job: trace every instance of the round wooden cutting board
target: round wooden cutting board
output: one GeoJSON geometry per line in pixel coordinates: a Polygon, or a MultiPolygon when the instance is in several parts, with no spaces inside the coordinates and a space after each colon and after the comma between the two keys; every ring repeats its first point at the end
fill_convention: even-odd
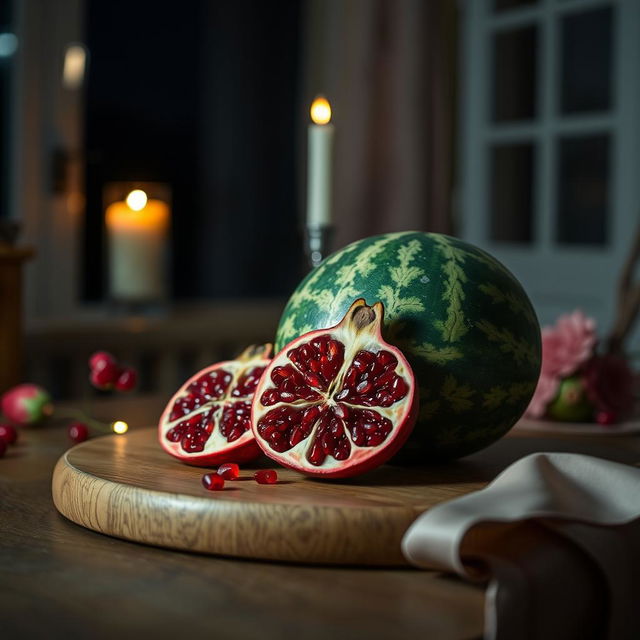
{"type": "MultiPolygon", "coordinates": [[[[253,479],[255,467],[243,467],[239,481],[227,482],[224,491],[208,492],[201,486],[201,477],[206,469],[186,466],[168,456],[157,443],[156,429],[143,429],[121,436],[107,436],[91,440],[71,449],[60,458],[54,471],[52,489],[55,506],[65,516],[77,524],[102,533],[142,543],[183,550],[240,557],[294,562],[378,565],[396,565],[405,563],[400,550],[400,541],[407,528],[421,512],[438,503],[480,488],[494,475],[494,471],[472,462],[460,462],[424,470],[383,467],[358,478],[342,481],[315,480],[278,467],[279,481],[276,485],[259,485],[253,479]]],[[[262,467],[271,467],[266,460],[262,467]]]]}

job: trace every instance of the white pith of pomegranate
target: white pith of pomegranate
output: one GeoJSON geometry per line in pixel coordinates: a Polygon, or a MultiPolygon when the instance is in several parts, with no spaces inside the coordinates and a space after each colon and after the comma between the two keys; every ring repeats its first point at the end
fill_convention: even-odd
{"type": "Polygon", "coordinates": [[[159,427],[159,442],[167,453],[189,464],[200,466],[207,466],[225,462],[245,462],[255,458],[261,453],[250,428],[251,402],[260,377],[270,361],[271,345],[250,346],[236,360],[221,362],[207,367],[190,378],[171,399],[160,418],[159,427]]]}
{"type": "Polygon", "coordinates": [[[415,423],[417,411],[417,396],[414,378],[410,366],[400,350],[384,342],[381,335],[383,307],[380,301],[370,308],[363,300],[356,300],[339,324],[331,328],[310,332],[291,342],[271,361],[256,389],[253,402],[251,424],[257,443],[267,455],[281,464],[309,475],[338,478],[357,475],[380,465],[394,455],[406,441],[415,423]]]}

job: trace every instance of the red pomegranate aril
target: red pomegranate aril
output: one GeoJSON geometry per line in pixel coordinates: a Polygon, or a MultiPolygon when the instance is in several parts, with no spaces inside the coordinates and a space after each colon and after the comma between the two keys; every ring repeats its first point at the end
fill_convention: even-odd
{"type": "Polygon", "coordinates": [[[322,379],[321,381],[320,376],[313,373],[304,373],[304,378],[306,383],[313,387],[319,388],[323,390],[326,388],[326,384],[322,379]]]}
{"type": "Polygon", "coordinates": [[[249,372],[239,379],[235,387],[231,393],[232,397],[246,397],[253,394],[263,372],[266,367],[257,367],[250,370],[249,372]]]}
{"type": "Polygon", "coordinates": [[[220,475],[216,473],[207,473],[202,476],[202,483],[205,488],[210,491],[218,491],[223,489],[225,484],[225,479],[220,475]]]}
{"type": "Polygon", "coordinates": [[[189,426],[187,429],[181,441],[181,446],[183,450],[190,453],[202,451],[209,436],[204,429],[197,427],[189,426]]]}
{"type": "Polygon", "coordinates": [[[227,438],[228,443],[236,440],[250,429],[250,405],[245,402],[235,402],[224,407],[223,413],[220,422],[220,433],[227,438]]]}
{"type": "Polygon", "coordinates": [[[4,456],[8,447],[7,441],[0,439],[0,458],[4,456]]]}
{"type": "Polygon", "coordinates": [[[295,447],[298,444],[306,437],[303,430],[300,426],[293,429],[289,438],[289,444],[291,448],[295,447]]]}
{"type": "Polygon", "coordinates": [[[68,435],[71,440],[76,443],[80,443],[84,441],[88,438],[89,433],[87,425],[83,423],[79,422],[73,422],[69,427],[68,431],[68,435]]]}
{"type": "Polygon", "coordinates": [[[224,463],[217,468],[217,474],[221,476],[226,480],[236,480],[239,476],[239,465],[235,463],[224,463]]]}
{"type": "Polygon", "coordinates": [[[378,351],[378,359],[385,367],[387,369],[396,367],[398,363],[397,359],[391,352],[384,350],[378,351]]]}
{"type": "Polygon", "coordinates": [[[17,438],[17,431],[12,425],[6,424],[0,424],[0,439],[7,443],[7,445],[12,445],[16,442],[17,438]]]}
{"type": "Polygon", "coordinates": [[[255,481],[259,484],[273,484],[277,483],[278,476],[276,470],[258,470],[254,475],[255,481]]]}

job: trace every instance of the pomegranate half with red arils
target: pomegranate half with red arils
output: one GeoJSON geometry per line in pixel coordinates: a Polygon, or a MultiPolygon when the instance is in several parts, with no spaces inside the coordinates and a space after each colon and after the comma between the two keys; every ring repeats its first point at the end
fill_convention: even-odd
{"type": "Polygon", "coordinates": [[[400,350],[384,342],[381,335],[383,305],[379,301],[371,307],[361,298],[354,302],[341,322],[332,328],[310,332],[291,342],[271,361],[256,389],[252,407],[252,428],[258,444],[266,455],[283,465],[309,475],[330,478],[343,478],[363,473],[384,463],[400,449],[413,429],[417,413],[417,396],[413,372],[400,350]]]}
{"type": "Polygon", "coordinates": [[[218,363],[205,368],[188,380],[171,399],[160,418],[159,427],[159,442],[166,452],[184,462],[198,466],[207,466],[225,462],[245,462],[255,458],[261,453],[250,428],[251,402],[260,377],[269,363],[272,344],[248,347],[237,359],[218,363]]]}

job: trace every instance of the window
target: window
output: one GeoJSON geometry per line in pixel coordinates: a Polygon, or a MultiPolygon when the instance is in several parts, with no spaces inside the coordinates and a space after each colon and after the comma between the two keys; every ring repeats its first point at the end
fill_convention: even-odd
{"type": "Polygon", "coordinates": [[[544,323],[551,322],[557,314],[579,306],[595,316],[605,331],[611,319],[613,287],[637,221],[640,204],[639,180],[634,176],[640,163],[640,134],[636,114],[640,112],[640,77],[633,66],[640,57],[640,3],[635,0],[540,0],[533,2],[510,0],[467,0],[462,3],[460,126],[461,236],[495,254],[521,279],[544,323]]]}

